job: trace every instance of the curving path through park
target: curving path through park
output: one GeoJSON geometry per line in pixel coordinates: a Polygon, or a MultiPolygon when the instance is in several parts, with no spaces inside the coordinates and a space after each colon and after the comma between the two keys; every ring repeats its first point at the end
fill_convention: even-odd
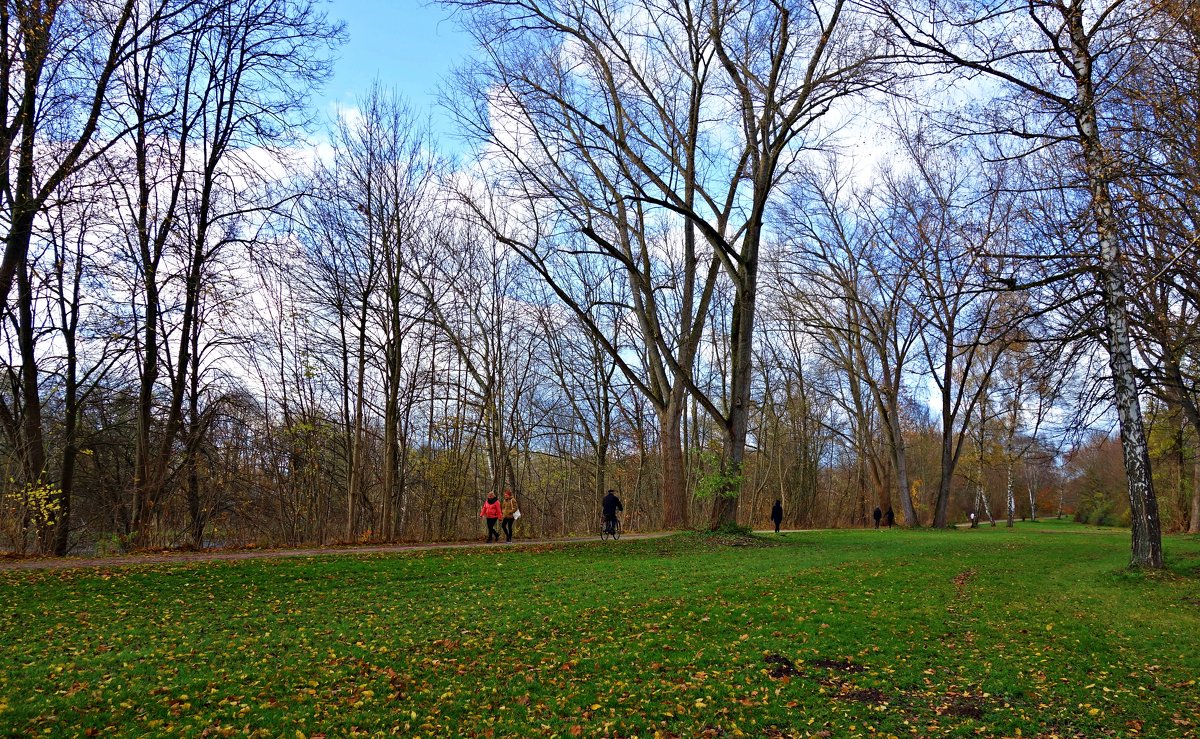
{"type": "MultiPolygon", "coordinates": [[[[158,552],[100,557],[83,557],[12,559],[0,560],[0,572],[9,571],[120,567],[152,564],[287,558],[300,557],[350,555],[475,548],[510,549],[541,545],[551,545],[601,541],[598,536],[521,540],[509,544],[474,542],[433,543],[425,544],[397,544],[252,550],[181,552],[158,552]]],[[[628,540],[658,538],[667,536],[674,532],[649,532],[623,535],[615,544],[628,540]]]]}

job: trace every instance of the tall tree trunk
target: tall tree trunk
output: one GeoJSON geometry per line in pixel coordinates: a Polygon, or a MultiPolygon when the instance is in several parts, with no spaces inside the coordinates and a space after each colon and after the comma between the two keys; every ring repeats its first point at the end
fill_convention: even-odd
{"type": "Polygon", "coordinates": [[[941,380],[942,427],[940,443],[939,480],[934,509],[932,528],[946,528],[948,524],[948,509],[952,479],[954,448],[954,435],[953,400],[951,393],[953,378],[953,371],[951,359],[953,355],[953,343],[946,347],[946,363],[941,380]]]}
{"type": "Polygon", "coordinates": [[[1188,512],[1186,509],[1189,498],[1186,465],[1185,431],[1188,425],[1182,409],[1176,406],[1173,410],[1178,410],[1179,415],[1176,420],[1173,444],[1173,451],[1176,463],[1175,478],[1175,493],[1174,507],[1177,512],[1178,530],[1183,531],[1186,525],[1188,512]]]}
{"type": "Polygon", "coordinates": [[[907,456],[900,419],[898,398],[889,398],[889,411],[887,421],[889,425],[889,433],[899,497],[905,519],[904,526],[913,528],[921,526],[913,502],[907,464],[907,456]]]}
{"type": "Polygon", "coordinates": [[[1190,534],[1200,534],[1200,455],[1199,453],[1193,463],[1190,517],[1188,532],[1190,534]]]}
{"type": "Polygon", "coordinates": [[[375,538],[390,541],[394,538],[395,530],[394,522],[396,494],[400,476],[399,461],[398,419],[395,407],[387,407],[385,411],[385,424],[381,499],[380,531],[376,532],[375,538]]]}
{"type": "Polygon", "coordinates": [[[1103,293],[1110,368],[1112,372],[1131,510],[1131,567],[1161,568],[1163,564],[1160,522],[1132,352],[1127,309],[1126,275],[1120,249],[1120,226],[1110,194],[1113,163],[1103,147],[1098,126],[1091,51],[1081,3],[1075,3],[1067,13],[1066,19],[1071,39],[1077,95],[1077,119],[1085,169],[1091,196],[1091,210],[1097,230],[1100,262],[1100,286],[1103,293]]]}
{"type": "Polygon", "coordinates": [[[382,481],[382,491],[381,536],[386,541],[391,541],[395,533],[394,519],[398,480],[400,476],[399,433],[399,413],[401,360],[403,348],[399,330],[399,316],[398,293],[393,285],[390,289],[392,299],[389,318],[391,337],[386,346],[387,360],[387,369],[384,422],[385,426],[384,441],[384,463],[382,481]]]}
{"type": "Polygon", "coordinates": [[[757,292],[757,233],[752,229],[746,236],[734,302],[730,338],[732,362],[728,413],[721,472],[725,480],[713,503],[711,526],[714,530],[725,524],[736,524],[748,428],[753,364],[753,337],[757,292]]]}
{"type": "Polygon", "coordinates": [[[1015,494],[1013,474],[1013,461],[1011,455],[1006,451],[1006,491],[1007,513],[1007,521],[1006,526],[1010,528],[1014,526],[1015,511],[1015,494]]]}
{"type": "Polygon", "coordinates": [[[672,389],[668,406],[664,409],[657,409],[660,429],[659,440],[662,474],[661,485],[662,525],[664,529],[673,530],[686,528],[689,520],[681,423],[686,400],[681,380],[672,389]]]}
{"type": "MultiPolygon", "coordinates": [[[[21,457],[26,485],[39,486],[48,483],[45,479],[46,455],[42,419],[42,408],[36,352],[36,329],[34,325],[32,287],[28,262],[23,258],[18,266],[18,338],[21,363],[21,393],[24,403],[21,428],[21,457]]],[[[52,510],[38,512],[39,542],[43,552],[53,549],[54,532],[57,522],[57,513],[52,510]]]]}
{"type": "Polygon", "coordinates": [[[1007,416],[1003,451],[1004,455],[1006,476],[1007,527],[1013,527],[1016,513],[1014,472],[1016,460],[1016,453],[1015,448],[1017,428],[1019,421],[1019,395],[1014,394],[1010,408],[1011,413],[1007,416]]]}
{"type": "Polygon", "coordinates": [[[935,506],[935,513],[932,525],[935,528],[946,528],[949,524],[948,510],[952,479],[951,465],[953,440],[948,437],[942,439],[941,460],[938,489],[935,506]]]}
{"type": "Polygon", "coordinates": [[[170,396],[160,439],[147,460],[147,471],[141,487],[141,516],[136,522],[132,533],[135,545],[141,547],[147,544],[151,521],[164,494],[169,469],[175,445],[183,424],[183,406],[193,361],[192,346],[196,339],[192,332],[200,332],[199,309],[205,260],[206,226],[210,214],[211,182],[207,182],[202,189],[201,203],[197,219],[200,224],[196,233],[192,235],[192,251],[184,284],[184,301],[177,360],[174,375],[171,379],[170,396]]]}
{"type": "MultiPolygon", "coordinates": [[[[366,350],[366,337],[368,321],[368,293],[361,296],[361,302],[357,316],[356,376],[353,443],[351,454],[351,465],[348,477],[346,493],[346,513],[345,542],[354,542],[356,533],[357,502],[363,485],[362,478],[365,472],[363,462],[363,449],[365,442],[365,388],[367,357],[366,350]]],[[[370,268],[374,269],[373,259],[370,268]]]]}
{"type": "Polygon", "coordinates": [[[985,495],[984,474],[983,456],[984,450],[984,446],[982,442],[982,432],[979,437],[976,493],[973,507],[973,511],[978,519],[985,495]]]}
{"type": "Polygon", "coordinates": [[[996,527],[997,523],[995,519],[985,490],[981,489],[980,494],[983,510],[989,522],[991,527],[996,527]]]}
{"type": "Polygon", "coordinates": [[[1116,252],[1116,237],[1114,232],[1101,240],[1110,244],[1105,248],[1106,318],[1111,343],[1110,364],[1117,392],[1117,405],[1125,466],[1129,482],[1132,536],[1130,566],[1158,568],[1163,567],[1160,523],[1145,432],[1137,390],[1130,343],[1124,293],[1124,269],[1116,252]]]}
{"type": "MultiPolygon", "coordinates": [[[[45,450],[42,426],[42,409],[35,351],[36,336],[33,321],[33,296],[30,272],[29,253],[35,219],[42,204],[36,197],[35,190],[37,95],[41,73],[50,49],[48,31],[54,21],[56,5],[42,11],[31,6],[18,13],[18,32],[25,37],[26,45],[22,67],[24,85],[15,119],[16,126],[9,129],[5,118],[5,144],[11,146],[11,134],[19,134],[16,186],[11,193],[10,221],[3,259],[0,263],[0,302],[9,307],[8,297],[15,272],[18,292],[16,311],[21,374],[20,394],[23,402],[18,453],[26,486],[40,485],[45,467],[45,450]]],[[[9,186],[11,149],[6,146],[3,184],[9,186]]],[[[52,543],[44,532],[40,532],[43,538],[40,543],[46,551],[52,543]]],[[[9,18],[7,3],[2,16],[7,30],[9,18]]],[[[7,51],[5,58],[16,57],[16,51],[7,51]]],[[[38,517],[40,527],[48,523],[38,517]]]]}
{"type": "Polygon", "coordinates": [[[392,541],[403,537],[407,519],[408,500],[407,487],[407,474],[411,450],[410,436],[411,432],[411,416],[413,403],[411,401],[404,412],[402,431],[399,435],[399,448],[397,452],[395,494],[395,498],[392,504],[392,521],[389,535],[392,541]]]}
{"type": "Polygon", "coordinates": [[[188,428],[185,467],[187,471],[186,496],[189,515],[189,532],[192,546],[196,549],[202,549],[206,520],[206,516],[200,490],[201,486],[199,474],[199,454],[205,431],[202,427],[199,405],[199,376],[200,368],[199,331],[197,327],[192,336],[191,370],[189,380],[188,409],[188,428]]]}
{"type": "Polygon", "coordinates": [[[985,433],[986,429],[983,421],[987,416],[987,405],[985,397],[980,409],[980,426],[977,441],[978,465],[978,481],[976,507],[976,512],[978,516],[978,510],[981,506],[993,528],[997,525],[990,506],[985,483],[985,467],[984,463],[985,449],[985,433]]]}
{"type": "MultiPolygon", "coordinates": [[[[339,379],[341,394],[342,415],[343,461],[345,465],[345,488],[343,492],[348,497],[355,484],[356,446],[356,415],[351,399],[351,390],[353,383],[350,366],[350,357],[351,351],[345,307],[339,302],[338,307],[338,346],[341,375],[339,379]]],[[[321,534],[318,538],[320,543],[324,544],[324,520],[320,517],[321,534]]]]}
{"type": "Polygon", "coordinates": [[[74,482],[78,452],[78,420],[79,416],[78,367],[75,332],[73,327],[63,332],[67,351],[66,366],[64,378],[64,391],[63,448],[56,514],[57,518],[54,535],[53,553],[57,556],[65,556],[69,548],[70,521],[74,482]]]}

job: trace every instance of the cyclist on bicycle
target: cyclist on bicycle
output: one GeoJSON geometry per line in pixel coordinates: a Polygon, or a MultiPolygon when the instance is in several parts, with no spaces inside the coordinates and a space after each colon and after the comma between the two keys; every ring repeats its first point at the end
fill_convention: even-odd
{"type": "Polygon", "coordinates": [[[617,521],[617,511],[623,511],[623,505],[612,489],[609,489],[602,501],[604,528],[605,534],[612,534],[617,521]]]}

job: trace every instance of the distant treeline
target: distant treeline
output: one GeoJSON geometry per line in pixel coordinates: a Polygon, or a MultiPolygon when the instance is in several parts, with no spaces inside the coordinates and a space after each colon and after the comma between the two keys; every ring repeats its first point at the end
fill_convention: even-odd
{"type": "Polygon", "coordinates": [[[83,0],[65,4],[8,3],[0,68],[8,90],[0,141],[8,155],[0,170],[5,244],[0,270],[5,381],[0,382],[0,546],[28,554],[155,547],[457,539],[479,535],[478,508],[489,490],[513,489],[523,511],[518,535],[551,536],[596,531],[604,490],[619,492],[629,529],[765,525],[772,502],[782,500],[787,527],[867,526],[876,506],[906,526],[950,526],[974,512],[982,523],[1051,515],[1132,527],[1134,566],[1161,566],[1161,530],[1199,530],[1200,276],[1195,241],[1200,171],[1194,128],[1200,43],[1200,23],[1187,2],[1003,2],[986,10],[956,3],[645,2],[447,0],[480,46],[443,92],[465,142],[455,158],[446,157],[418,111],[379,85],[323,128],[308,98],[326,77],[345,31],[310,0],[83,0]]]}

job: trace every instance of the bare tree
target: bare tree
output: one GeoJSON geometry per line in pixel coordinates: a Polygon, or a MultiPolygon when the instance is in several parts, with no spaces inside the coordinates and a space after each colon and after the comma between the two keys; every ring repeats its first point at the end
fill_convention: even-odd
{"type": "MultiPolygon", "coordinates": [[[[104,304],[113,299],[112,284],[103,278],[106,257],[95,253],[96,235],[107,230],[110,201],[97,195],[104,190],[79,172],[65,180],[60,192],[67,197],[48,208],[45,238],[51,246],[53,269],[49,276],[52,320],[61,337],[62,357],[51,369],[61,384],[60,428],[57,499],[42,549],[62,557],[70,549],[71,513],[78,463],[81,451],[80,428],[85,407],[129,347],[128,334],[114,328],[104,304]]],[[[0,414],[8,415],[7,408],[0,402],[0,414]]]]}
{"type": "MultiPolygon", "coordinates": [[[[573,315],[564,313],[557,305],[541,307],[540,320],[547,345],[549,367],[581,437],[594,459],[593,495],[595,500],[601,500],[608,488],[608,467],[610,452],[615,443],[614,436],[623,389],[615,383],[616,365],[609,360],[609,355],[587,328],[580,325],[573,315]]],[[[610,311],[610,325],[615,333],[618,327],[615,311],[610,311]]]]}
{"type": "Polygon", "coordinates": [[[423,318],[437,328],[452,349],[455,366],[447,368],[459,374],[458,385],[465,395],[458,400],[467,403],[486,447],[486,486],[498,492],[508,486],[519,496],[522,492],[516,461],[519,442],[530,433],[529,403],[540,379],[534,358],[543,355],[535,310],[521,297],[521,286],[529,277],[524,263],[502,245],[464,219],[456,220],[444,213],[441,226],[420,255],[415,255],[407,267],[423,311],[423,318]]]}
{"type": "Polygon", "coordinates": [[[1008,336],[1025,317],[1018,309],[1020,304],[980,285],[983,278],[994,270],[998,256],[1007,253],[1015,211],[1012,198],[1001,194],[1007,189],[1002,171],[980,172],[978,159],[968,150],[958,148],[935,153],[909,138],[906,143],[913,173],[906,177],[884,177],[884,198],[890,202],[889,215],[879,232],[900,260],[911,259],[916,289],[910,293],[915,303],[911,309],[927,318],[920,340],[926,369],[936,388],[941,427],[939,475],[932,526],[940,528],[949,525],[948,510],[955,473],[989,379],[1003,357],[1008,336]]]}
{"type": "MultiPolygon", "coordinates": [[[[119,125],[97,138],[105,123],[111,83],[117,69],[144,43],[148,25],[173,17],[185,4],[173,0],[65,3],[57,1],[41,3],[4,3],[0,10],[0,32],[4,36],[0,60],[0,85],[3,89],[3,102],[0,106],[0,147],[4,153],[4,165],[0,169],[0,192],[3,196],[4,251],[0,266],[0,304],[16,318],[21,371],[21,408],[18,449],[25,485],[52,484],[48,478],[37,350],[38,332],[34,325],[35,288],[30,250],[37,222],[66,180],[117,142],[125,134],[119,125]],[[9,300],[14,281],[17,286],[16,302],[9,300]]],[[[63,508],[61,488],[58,507],[63,508]]]]}
{"type": "Polygon", "coordinates": [[[1118,145],[1106,123],[1118,82],[1144,22],[1143,4],[1127,0],[1025,0],[1002,2],[986,9],[944,3],[933,6],[916,3],[880,4],[877,11],[889,19],[913,49],[915,62],[936,64],[969,76],[984,74],[1004,91],[987,110],[992,115],[973,130],[1007,135],[1017,142],[1034,141],[1037,147],[1061,147],[1080,169],[1094,250],[1090,257],[1080,257],[1075,266],[1094,270],[1104,308],[1105,336],[1124,451],[1132,518],[1131,566],[1162,568],[1161,534],[1132,352],[1128,314],[1128,288],[1121,233],[1112,190],[1122,177],[1118,145]]]}
{"type": "Polygon", "coordinates": [[[149,46],[127,59],[121,70],[126,103],[115,110],[132,135],[130,156],[118,151],[110,159],[119,199],[127,210],[129,251],[140,273],[142,325],[137,470],[132,486],[131,533],[135,544],[142,543],[175,468],[175,445],[185,425],[185,401],[196,386],[198,332],[202,330],[201,299],[210,282],[211,269],[231,246],[242,244],[249,222],[277,205],[262,187],[264,163],[252,158],[289,140],[301,121],[306,94],[328,71],[328,49],[340,31],[328,25],[309,0],[210,0],[189,5],[194,16],[181,33],[160,21],[153,24],[154,33],[172,41],[149,46]],[[176,313],[162,304],[167,296],[179,300],[177,328],[164,331],[166,321],[176,313]],[[155,406],[162,372],[167,373],[162,416],[155,406]],[[173,357],[167,349],[167,341],[174,341],[173,357]]]}
{"type": "Polygon", "coordinates": [[[890,469],[906,526],[920,525],[913,502],[904,430],[903,410],[913,363],[925,321],[915,309],[911,293],[917,280],[913,260],[897,258],[897,253],[885,246],[882,229],[888,204],[876,201],[872,193],[855,194],[847,177],[834,169],[814,172],[807,186],[791,192],[796,204],[779,217],[792,237],[789,244],[793,251],[780,274],[786,300],[801,324],[812,329],[820,352],[845,375],[847,407],[852,423],[854,449],[867,466],[877,484],[877,504],[884,510],[891,507],[887,475],[890,469]],[[876,416],[887,443],[888,466],[872,452],[871,416],[876,416]]]}
{"type": "MultiPolygon", "coordinates": [[[[774,498],[781,499],[787,524],[811,526],[825,518],[819,506],[822,489],[821,470],[833,441],[835,423],[833,407],[824,400],[830,396],[833,371],[812,348],[810,336],[793,324],[800,317],[788,314],[786,302],[772,302],[759,350],[764,356],[757,363],[763,377],[755,395],[760,415],[754,428],[757,449],[755,455],[755,492],[774,486],[774,498]]],[[[752,503],[751,512],[756,517],[765,513],[752,503]]]]}
{"type": "Polygon", "coordinates": [[[316,269],[309,289],[314,303],[322,307],[335,330],[338,360],[333,370],[339,378],[346,472],[346,541],[355,539],[362,507],[371,505],[365,483],[370,471],[364,452],[374,441],[368,438],[369,410],[379,409],[383,433],[378,525],[370,528],[385,539],[393,538],[402,522],[405,462],[416,378],[405,365],[424,362],[420,351],[407,357],[407,337],[414,332],[424,297],[413,297],[412,261],[427,248],[420,240],[429,238],[424,219],[432,207],[434,176],[438,162],[432,152],[430,136],[408,105],[376,84],[351,115],[343,115],[337,122],[331,160],[318,175],[321,193],[309,210],[309,258],[316,269]]]}
{"type": "MultiPolygon", "coordinates": [[[[670,441],[679,382],[683,382],[725,436],[721,473],[729,482],[714,499],[712,526],[735,520],[749,413],[760,254],[769,201],[803,141],[812,144],[818,120],[842,98],[873,88],[890,75],[878,62],[882,38],[843,2],[675,2],[649,5],[633,1],[602,7],[586,3],[531,0],[515,3],[468,0],[449,3],[472,11],[471,23],[487,57],[466,89],[480,102],[464,114],[514,174],[503,197],[528,203],[528,219],[520,232],[492,230],[533,264],[581,319],[591,325],[590,306],[570,285],[561,265],[583,250],[612,261],[629,282],[641,338],[664,367],[654,367],[656,388],[625,363],[618,348],[605,341],[607,349],[630,381],[665,413],[663,438],[670,441]],[[718,268],[734,289],[728,334],[729,402],[705,394],[691,374],[718,268]],[[684,271],[668,283],[660,282],[650,268],[648,250],[680,249],[684,271]],[[680,320],[669,334],[656,308],[659,286],[679,292],[680,320]],[[651,246],[643,242],[661,224],[683,233],[681,246],[651,246]],[[708,247],[704,263],[697,242],[708,247]]],[[[680,525],[678,484],[668,466],[663,493],[668,525],[680,525]]]]}
{"type": "MultiPolygon", "coordinates": [[[[1195,394],[1197,358],[1200,354],[1200,281],[1197,276],[1196,236],[1200,215],[1195,195],[1200,184],[1200,138],[1196,136],[1197,82],[1186,70],[1194,68],[1200,58],[1200,21],[1187,3],[1168,1],[1155,4],[1143,40],[1154,48],[1122,80],[1124,129],[1135,175],[1120,182],[1124,202],[1122,214],[1139,238],[1131,239],[1133,278],[1140,289],[1132,290],[1135,338],[1143,362],[1146,387],[1165,402],[1179,407],[1194,436],[1200,435],[1200,398],[1195,394]]],[[[1200,533],[1200,481],[1193,479],[1192,504],[1187,516],[1189,533],[1200,533]]]]}

